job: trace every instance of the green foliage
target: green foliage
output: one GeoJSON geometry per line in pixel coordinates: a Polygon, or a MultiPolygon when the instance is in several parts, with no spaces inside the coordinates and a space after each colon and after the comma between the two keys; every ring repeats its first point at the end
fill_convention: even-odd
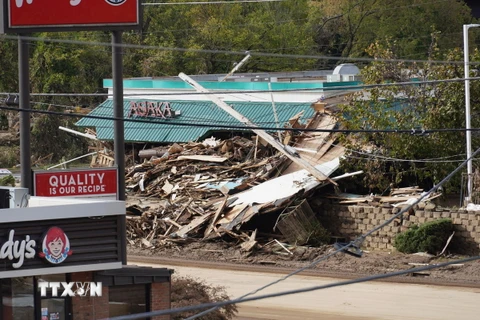
{"type": "Polygon", "coordinates": [[[331,235],[331,233],[324,227],[322,225],[319,220],[316,220],[312,222],[312,223],[310,231],[310,235],[308,239],[308,244],[315,246],[319,246],[327,244],[329,244],[331,235]]]}
{"type": "Polygon", "coordinates": [[[472,23],[471,9],[462,1],[445,1],[433,2],[429,0],[354,0],[321,0],[316,2],[317,13],[310,19],[316,23],[311,24],[316,32],[315,39],[320,53],[345,57],[352,56],[356,57],[365,55],[365,51],[371,43],[378,42],[385,44],[390,39],[397,39],[397,55],[407,59],[425,59],[429,56],[431,33],[437,33],[440,46],[444,52],[462,45],[462,36],[452,36],[461,32],[463,24],[472,23]]]}
{"type": "MultiPolygon", "coordinates": [[[[461,46],[462,24],[475,22],[463,1],[397,0],[288,0],[279,2],[154,6],[144,6],[142,31],[123,32],[124,54],[123,77],[169,76],[184,72],[188,74],[226,73],[250,51],[253,57],[238,72],[302,71],[306,70],[332,68],[344,58],[371,55],[382,58],[422,59],[426,57],[459,61],[463,59],[461,52],[451,50],[461,46]],[[302,59],[292,59],[289,55],[305,55],[302,59]],[[436,35],[435,46],[431,40],[431,33],[436,35]],[[331,55],[333,59],[317,58],[331,55]],[[258,52],[273,54],[269,57],[258,52]]],[[[53,38],[59,41],[32,41],[30,47],[30,73],[31,91],[35,93],[88,93],[103,92],[102,79],[111,78],[111,46],[111,34],[107,32],[58,32],[54,33],[37,33],[32,36],[46,39],[53,38]]],[[[459,127],[463,125],[461,82],[412,88],[389,88],[390,93],[380,89],[371,91],[375,103],[370,105],[357,99],[355,105],[360,112],[351,112],[353,127],[362,127],[363,120],[372,128],[398,127],[410,129],[412,124],[422,128],[459,127]],[[415,112],[404,112],[398,116],[394,111],[394,97],[403,94],[408,103],[415,106],[415,112]],[[429,90],[436,90],[435,96],[428,95],[429,90]],[[386,104],[377,101],[386,98],[386,104]],[[384,116],[376,116],[384,111],[384,116]]],[[[462,134],[432,134],[427,144],[406,136],[372,135],[368,137],[357,137],[358,141],[371,141],[378,155],[428,157],[438,155],[439,146],[444,147],[448,156],[463,153],[462,134]]],[[[400,70],[411,70],[412,74],[422,72],[422,79],[440,79],[463,77],[461,64],[437,65],[375,62],[367,68],[364,77],[369,84],[410,79],[400,70]]],[[[388,187],[391,183],[429,179],[434,183],[450,169],[451,165],[401,165],[389,163],[373,162],[369,173],[370,189],[388,187]]],[[[40,119],[34,130],[34,153],[63,152],[62,146],[69,146],[71,155],[84,149],[82,144],[63,133],[55,133],[51,125],[41,126],[48,119],[40,119]]],[[[0,92],[18,92],[17,39],[0,39],[0,92]]],[[[104,98],[79,96],[64,97],[32,97],[32,107],[46,109],[49,104],[73,107],[84,105],[95,106],[104,98]]],[[[479,40],[480,33],[471,31],[472,49],[479,40]]],[[[472,99],[480,84],[472,81],[472,99]]],[[[473,109],[479,108],[479,104],[472,104],[473,109]]]]}
{"type": "MultiPolygon", "coordinates": [[[[84,138],[77,137],[67,133],[59,129],[59,126],[72,127],[73,123],[78,120],[71,117],[65,117],[46,115],[41,115],[35,120],[31,134],[31,142],[32,154],[38,158],[45,157],[52,154],[52,161],[57,162],[63,157],[69,159],[85,154],[87,151],[87,143],[84,138]]],[[[59,110],[52,107],[49,111],[57,111],[59,110]]]]}
{"type": "Polygon", "coordinates": [[[397,235],[394,241],[394,245],[397,250],[404,253],[427,252],[433,254],[438,254],[442,250],[453,231],[453,225],[451,219],[441,219],[434,221],[425,223],[420,226],[416,225],[410,228],[406,231],[397,235]]]}
{"type": "MultiPolygon", "coordinates": [[[[371,192],[381,192],[390,186],[420,185],[425,188],[430,188],[442,178],[455,169],[459,160],[464,158],[465,135],[457,132],[439,132],[422,135],[371,132],[345,136],[344,141],[352,157],[343,162],[344,170],[363,169],[366,173],[362,185],[371,192]],[[422,161],[416,162],[394,161],[399,158],[417,160],[428,159],[449,160],[451,161],[422,161]]],[[[465,126],[465,115],[463,82],[442,82],[437,84],[397,85],[377,87],[352,95],[351,100],[343,106],[342,124],[349,129],[393,129],[409,130],[461,128],[465,126]]],[[[417,79],[421,81],[463,78],[463,69],[456,61],[462,61],[462,52],[457,49],[444,54],[438,52],[435,37],[432,41],[432,59],[452,62],[443,64],[392,62],[386,60],[399,58],[395,55],[396,41],[387,46],[375,42],[369,49],[369,54],[378,60],[361,70],[365,84],[409,82],[417,79]]],[[[445,186],[447,191],[451,189],[458,189],[461,175],[457,175],[445,186]]],[[[480,95],[480,84],[471,82],[471,94],[474,98],[480,95]]],[[[471,61],[480,61],[480,53],[476,50],[472,53],[471,61]]],[[[472,127],[480,127],[480,119],[472,116],[472,127]]],[[[480,113],[480,105],[472,105],[472,114],[480,113]]],[[[479,137],[474,135],[474,145],[480,143],[479,137]]]]}
{"type": "Polygon", "coordinates": [[[15,182],[16,184],[15,177],[14,179],[13,175],[6,175],[8,176],[1,177],[0,180],[0,186],[10,186],[15,187],[15,182]]]}
{"type": "MultiPolygon", "coordinates": [[[[33,92],[52,93],[72,93],[83,92],[88,93],[97,92],[102,89],[102,79],[110,76],[111,72],[111,49],[101,46],[90,45],[64,44],[45,42],[38,42],[32,51],[33,58],[30,63],[30,70],[33,92]]],[[[54,38],[67,41],[73,40],[91,42],[110,42],[110,38],[98,33],[88,32],[66,33],[42,33],[37,36],[48,38],[54,38]]],[[[45,104],[53,101],[57,104],[65,104],[69,106],[88,105],[94,102],[101,101],[101,98],[83,97],[79,96],[75,97],[71,96],[66,98],[56,97],[54,101],[53,98],[45,98],[39,102],[45,104]]]]}
{"type": "Polygon", "coordinates": [[[19,159],[20,149],[18,146],[0,146],[0,167],[8,168],[12,168],[13,167],[19,163],[19,159]]]}
{"type": "MultiPolygon", "coordinates": [[[[339,62],[338,58],[365,56],[368,46],[376,41],[384,45],[391,39],[396,39],[396,56],[408,59],[421,59],[427,57],[431,51],[431,33],[437,33],[439,46],[442,52],[461,46],[462,38],[460,34],[463,24],[475,22],[470,13],[470,9],[461,1],[401,0],[288,0],[278,2],[201,5],[144,6],[142,31],[123,32],[123,43],[135,46],[123,48],[124,77],[164,76],[177,75],[180,71],[189,74],[214,73],[227,73],[243,56],[245,51],[270,53],[279,55],[334,56],[331,60],[314,58],[296,59],[273,56],[254,55],[239,72],[286,71],[310,70],[317,68],[331,68],[339,62]],[[198,49],[209,50],[208,53],[195,51],[198,49]],[[239,54],[227,54],[232,51],[239,54]]],[[[33,35],[42,38],[53,38],[67,43],[33,41],[31,47],[31,86],[33,92],[96,92],[102,89],[102,79],[111,77],[111,48],[97,43],[111,43],[111,35],[107,32],[59,32],[55,33],[40,33],[33,35]],[[72,40],[86,42],[82,44],[68,43],[72,40]]],[[[0,39],[0,59],[2,66],[0,73],[0,92],[14,92],[18,90],[17,40],[13,39],[0,39]]],[[[99,102],[90,97],[56,98],[55,104],[91,104],[99,102]]],[[[41,103],[53,103],[52,99],[43,99],[41,103]]],[[[472,40],[479,36],[472,32],[472,40]]]]}

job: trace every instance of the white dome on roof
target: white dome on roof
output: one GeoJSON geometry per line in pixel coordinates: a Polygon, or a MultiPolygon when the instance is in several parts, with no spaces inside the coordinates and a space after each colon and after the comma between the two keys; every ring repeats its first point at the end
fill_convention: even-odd
{"type": "Polygon", "coordinates": [[[360,73],[360,72],[359,68],[355,65],[350,63],[344,63],[346,64],[341,64],[336,67],[333,72],[333,74],[346,75],[356,75],[360,73]]]}

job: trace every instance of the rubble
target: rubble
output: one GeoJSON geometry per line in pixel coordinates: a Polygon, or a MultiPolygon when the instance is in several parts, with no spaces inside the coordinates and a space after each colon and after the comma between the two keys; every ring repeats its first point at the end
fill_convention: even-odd
{"type": "MultiPolygon", "coordinates": [[[[184,144],[174,144],[164,151],[143,153],[155,155],[143,163],[127,168],[126,183],[129,198],[141,197],[143,202],[150,200],[158,202],[154,205],[145,207],[139,215],[139,204],[127,207],[127,237],[132,244],[138,241],[145,247],[152,247],[166,242],[182,242],[194,240],[218,238],[226,235],[237,240],[241,245],[242,250],[247,252],[258,246],[257,231],[247,234],[240,230],[240,226],[246,223],[256,215],[284,209],[298,197],[302,198],[311,190],[321,185],[330,184],[329,180],[320,181],[304,169],[281,176],[282,170],[291,163],[286,156],[270,146],[259,143],[257,138],[234,137],[223,141],[210,138],[202,143],[192,142],[184,144]]],[[[339,158],[314,167],[328,177],[339,167],[339,158]]]]}
{"type": "MultiPolygon", "coordinates": [[[[244,189],[249,188],[265,181],[279,174],[282,165],[287,158],[262,146],[255,145],[254,141],[240,137],[234,138],[222,141],[209,139],[207,143],[200,143],[174,144],[160,157],[155,156],[141,164],[127,169],[126,178],[127,190],[130,196],[139,196],[149,199],[163,199],[162,203],[156,208],[147,209],[140,215],[129,215],[127,219],[129,239],[141,238],[151,241],[155,235],[169,236],[169,238],[185,238],[207,222],[212,216],[219,217],[222,208],[222,204],[229,195],[244,189]],[[157,219],[154,229],[154,218],[157,219]]],[[[138,211],[128,208],[127,213],[138,211]]]]}
{"type": "MultiPolygon", "coordinates": [[[[371,205],[378,206],[402,207],[403,206],[412,204],[425,194],[424,190],[415,186],[416,187],[391,188],[389,196],[369,195],[360,195],[345,193],[341,193],[325,195],[326,198],[329,198],[341,204],[371,205]]],[[[427,198],[422,199],[422,203],[432,200],[441,196],[442,193],[436,192],[431,194],[427,198]]]]}

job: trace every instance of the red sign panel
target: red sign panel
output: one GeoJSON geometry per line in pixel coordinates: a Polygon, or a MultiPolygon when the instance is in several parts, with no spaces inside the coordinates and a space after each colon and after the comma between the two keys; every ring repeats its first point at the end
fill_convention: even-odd
{"type": "Polygon", "coordinates": [[[34,196],[56,197],[69,196],[95,196],[117,195],[117,168],[102,168],[100,169],[68,170],[34,172],[34,196]]]}
{"type": "Polygon", "coordinates": [[[26,28],[67,27],[98,26],[108,30],[108,26],[131,25],[139,25],[140,21],[139,0],[3,0],[8,2],[9,28],[16,29],[26,28]]]}

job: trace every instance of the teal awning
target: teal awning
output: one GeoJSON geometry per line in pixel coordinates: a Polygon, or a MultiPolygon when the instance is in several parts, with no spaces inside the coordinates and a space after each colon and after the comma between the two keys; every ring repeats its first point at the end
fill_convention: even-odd
{"type": "MultiPolygon", "coordinates": [[[[125,137],[125,142],[145,142],[166,143],[195,141],[204,138],[214,131],[225,131],[229,129],[214,126],[218,124],[224,126],[243,126],[240,122],[210,101],[166,101],[139,99],[124,99],[125,137]],[[132,102],[138,107],[140,102],[144,107],[148,101],[151,108],[155,107],[160,111],[164,110],[167,104],[178,116],[163,118],[158,114],[153,116],[155,110],[151,109],[147,116],[132,115],[132,102]],[[208,124],[213,126],[205,127],[195,126],[195,124],[208,124]],[[140,119],[147,122],[137,122],[128,120],[140,119]],[[163,123],[154,123],[160,121],[163,123]]],[[[271,102],[227,102],[230,106],[260,127],[276,127],[273,109],[271,102]]],[[[312,116],[314,112],[310,103],[275,103],[276,109],[281,128],[292,117],[300,112],[304,111],[300,121],[304,121],[312,116]]],[[[76,126],[94,128],[97,134],[97,138],[101,140],[114,140],[114,121],[110,120],[84,117],[77,122],[76,126]]],[[[113,117],[113,101],[109,98],[88,115],[104,117],[113,117]]],[[[147,109],[142,109],[141,113],[145,113],[147,109]]],[[[239,131],[239,129],[232,129],[229,131],[239,131]]]]}

